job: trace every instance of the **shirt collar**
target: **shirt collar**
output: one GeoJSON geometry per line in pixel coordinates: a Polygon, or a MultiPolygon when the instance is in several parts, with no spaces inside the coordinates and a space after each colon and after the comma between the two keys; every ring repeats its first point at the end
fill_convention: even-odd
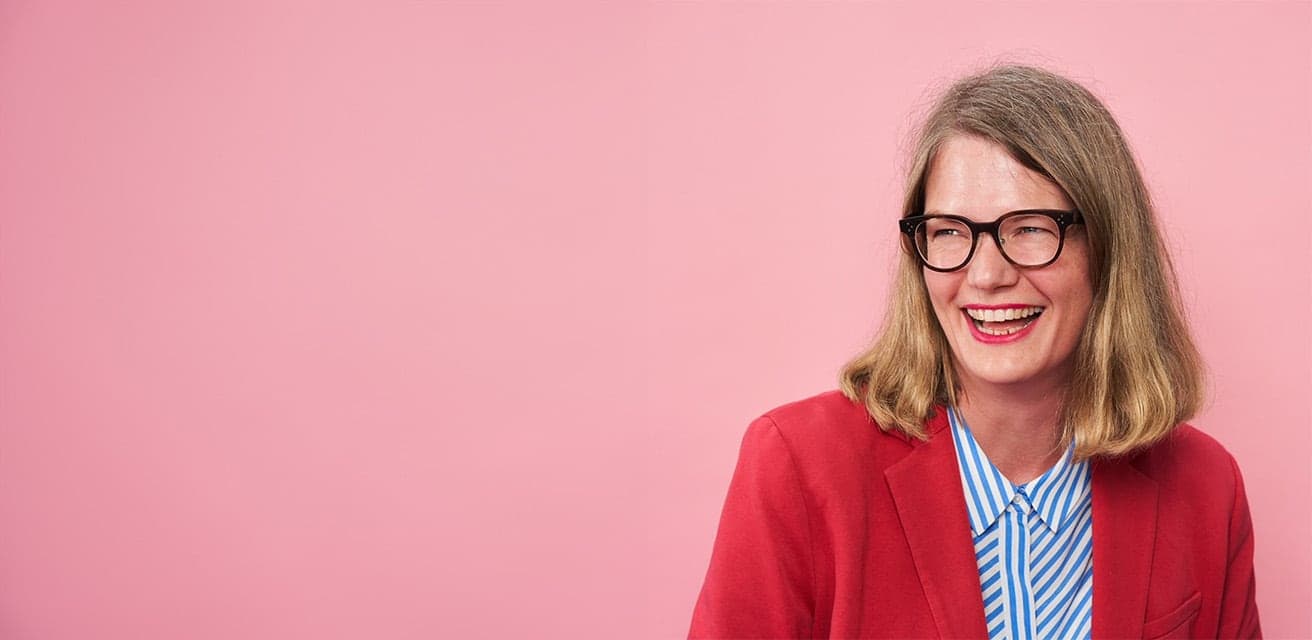
{"type": "Polygon", "coordinates": [[[1088,460],[1071,463],[1075,443],[1070,445],[1055,465],[1039,477],[1023,485],[1014,485],[992,464],[974,438],[968,426],[954,408],[948,408],[948,415],[973,535],[978,536],[987,531],[1011,503],[1026,513],[1032,508],[1050,531],[1057,532],[1077,508],[1090,498],[1090,481],[1088,460]]]}

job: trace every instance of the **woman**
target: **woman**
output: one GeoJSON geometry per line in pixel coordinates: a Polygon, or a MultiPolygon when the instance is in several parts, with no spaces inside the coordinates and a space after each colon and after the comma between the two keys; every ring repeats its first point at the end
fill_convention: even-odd
{"type": "Polygon", "coordinates": [[[1232,457],[1213,439],[1183,423],[1196,412],[1202,393],[1199,357],[1182,317],[1174,277],[1142,178],[1113,116],[1092,94],[1072,81],[1037,68],[1008,66],[963,79],[942,95],[923,126],[910,170],[900,228],[905,247],[884,329],[870,349],[846,365],[839,390],[780,407],[754,421],[746,433],[691,628],[690,637],[819,637],[1160,638],[1261,636],[1253,586],[1251,521],[1239,472],[1232,457]]]}

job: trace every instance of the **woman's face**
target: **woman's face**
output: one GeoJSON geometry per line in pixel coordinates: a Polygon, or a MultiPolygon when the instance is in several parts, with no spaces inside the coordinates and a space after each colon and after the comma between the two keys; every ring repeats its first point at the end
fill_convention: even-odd
{"type": "MultiPolygon", "coordinates": [[[[1073,357],[1090,310],[1092,295],[1087,243],[1083,225],[1068,226],[1064,248],[1055,263],[1039,268],[1018,268],[1002,257],[992,237],[985,234],[977,237],[977,249],[969,264],[954,272],[944,273],[923,269],[924,278],[935,313],[951,348],[960,382],[969,390],[984,385],[1064,385],[1069,379],[1073,357]],[[1042,310],[1037,317],[981,322],[970,315],[995,317],[1008,309],[1022,310],[1035,307],[1042,310]]],[[[1024,209],[1074,209],[1073,204],[1057,185],[1021,165],[997,144],[978,137],[958,135],[945,140],[930,167],[925,194],[925,214],[957,214],[978,222],[990,222],[1007,212],[1024,209]]]]}

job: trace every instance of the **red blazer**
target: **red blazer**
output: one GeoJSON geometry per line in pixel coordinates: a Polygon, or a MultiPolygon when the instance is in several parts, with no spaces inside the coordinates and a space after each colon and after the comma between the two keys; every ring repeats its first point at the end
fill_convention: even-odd
{"type": "MultiPolygon", "coordinates": [[[[747,430],[725,504],[707,576],[693,613],[690,638],[924,637],[987,638],[980,582],[955,453],[944,410],[928,422],[928,442],[880,430],[862,407],[834,391],[775,409],[753,422],[747,430]]],[[[1092,470],[1093,532],[1093,637],[1101,638],[1261,637],[1254,588],[1252,522],[1239,472],[1233,458],[1212,438],[1185,424],[1165,441],[1129,459],[1095,460],[1092,470]]]]}

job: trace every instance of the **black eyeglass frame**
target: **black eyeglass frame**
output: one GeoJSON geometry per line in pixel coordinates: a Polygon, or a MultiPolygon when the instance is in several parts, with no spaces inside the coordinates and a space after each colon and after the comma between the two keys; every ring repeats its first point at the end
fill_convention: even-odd
{"type": "Polygon", "coordinates": [[[1079,210],[1031,209],[1009,211],[991,222],[984,223],[976,222],[962,216],[946,214],[921,215],[904,217],[899,220],[899,226],[902,233],[906,235],[914,253],[924,267],[937,272],[951,272],[961,269],[970,263],[977,248],[980,235],[986,233],[992,237],[1002,256],[1011,264],[1020,268],[1039,268],[1047,266],[1056,261],[1061,254],[1064,244],[1067,227],[1084,223],[1079,210]],[[1059,227],[1059,244],[1054,256],[1046,262],[1034,265],[1025,265],[1016,262],[1008,255],[999,236],[1001,224],[1006,220],[1021,215],[1042,215],[1052,219],[1059,227]],[[961,223],[971,230],[972,236],[971,249],[961,264],[951,268],[941,268],[930,265],[926,259],[915,237],[917,228],[923,223],[933,219],[950,219],[961,223]]]}

